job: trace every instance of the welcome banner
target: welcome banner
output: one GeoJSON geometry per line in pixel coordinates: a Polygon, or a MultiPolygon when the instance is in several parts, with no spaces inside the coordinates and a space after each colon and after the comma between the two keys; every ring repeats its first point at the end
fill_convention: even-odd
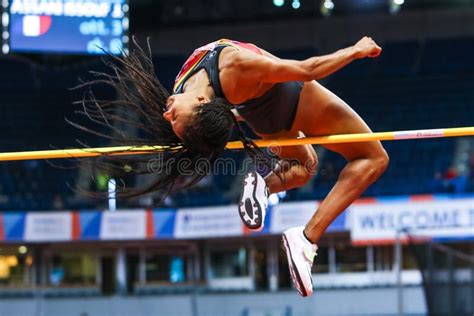
{"type": "Polygon", "coordinates": [[[406,200],[387,200],[369,204],[356,204],[350,208],[350,216],[351,220],[350,227],[352,243],[361,245],[370,244],[393,243],[399,230],[403,239],[410,235],[415,237],[423,237],[435,239],[467,239],[474,238],[474,197],[454,198],[438,197],[428,201],[412,199],[406,200]]]}

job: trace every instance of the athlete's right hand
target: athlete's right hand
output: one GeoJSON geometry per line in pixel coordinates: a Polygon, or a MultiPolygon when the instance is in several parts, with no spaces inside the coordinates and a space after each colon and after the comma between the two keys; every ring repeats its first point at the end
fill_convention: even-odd
{"type": "Polygon", "coordinates": [[[378,57],[381,53],[382,52],[382,48],[376,44],[374,40],[370,37],[365,36],[367,37],[364,37],[355,44],[354,47],[356,50],[357,58],[363,58],[368,57],[373,58],[378,57]]]}

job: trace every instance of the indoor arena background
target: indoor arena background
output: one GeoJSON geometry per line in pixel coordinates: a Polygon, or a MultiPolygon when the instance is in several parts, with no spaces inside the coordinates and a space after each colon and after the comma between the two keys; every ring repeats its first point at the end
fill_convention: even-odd
{"type": "MultiPolygon", "coordinates": [[[[332,186],[345,160],[317,145],[319,172],[307,186],[273,197],[264,231],[254,234],[244,230],[237,212],[238,199],[245,157],[243,152],[235,151],[224,154],[237,170],[209,175],[191,189],[178,192],[161,202],[158,195],[118,201],[99,200],[82,195],[77,186],[105,192],[113,175],[92,175],[76,161],[44,161],[0,162],[0,316],[127,316],[170,315],[211,316],[388,315],[474,315],[474,137],[455,138],[383,142],[391,158],[389,169],[366,193],[333,223],[321,242],[313,269],[314,295],[303,299],[291,286],[286,259],[280,248],[280,233],[287,228],[304,224],[332,186]]],[[[65,27],[62,36],[32,47],[14,36],[42,37],[55,27],[56,16],[48,20],[45,13],[29,11],[23,6],[69,2],[120,3],[115,19],[120,19],[115,44],[124,49],[133,34],[142,44],[150,36],[157,76],[170,90],[177,72],[194,48],[223,37],[253,43],[282,58],[301,59],[329,53],[352,44],[365,35],[373,37],[384,50],[380,58],[359,60],[320,82],[350,104],[375,132],[474,126],[474,5],[472,1],[450,0],[164,0],[98,1],[2,1],[2,6],[2,50],[0,61],[0,152],[82,147],[83,142],[96,147],[114,145],[73,128],[64,118],[75,117],[73,101],[80,99],[79,91],[69,90],[79,83],[79,78],[89,79],[88,71],[104,70],[96,43],[104,45],[109,22],[80,11],[74,18],[83,18],[79,36],[65,27]],[[19,18],[23,19],[23,30],[12,27],[19,18]],[[73,45],[88,41],[85,51],[73,45]]],[[[127,179],[128,183],[139,183],[143,179],[127,179]]]]}

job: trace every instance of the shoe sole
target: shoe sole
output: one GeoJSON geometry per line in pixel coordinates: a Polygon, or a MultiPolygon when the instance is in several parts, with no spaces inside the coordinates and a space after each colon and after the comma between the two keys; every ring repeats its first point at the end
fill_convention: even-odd
{"type": "Polygon", "coordinates": [[[302,297],[306,297],[309,295],[308,294],[305,288],[300,275],[293,260],[291,253],[291,249],[290,249],[288,241],[285,235],[283,233],[282,239],[282,243],[283,249],[285,252],[287,256],[288,266],[289,266],[289,270],[293,284],[299,293],[302,297]]]}
{"type": "Polygon", "coordinates": [[[246,175],[241,183],[243,188],[240,197],[239,210],[239,214],[242,221],[246,227],[252,230],[260,230],[262,227],[263,219],[263,215],[262,206],[257,202],[256,193],[257,187],[257,183],[258,179],[255,172],[246,175]],[[248,192],[249,183],[246,181],[255,181],[252,192],[248,192]],[[252,214],[251,218],[255,220],[255,224],[252,224],[252,222],[246,218],[248,214],[252,214]]]}

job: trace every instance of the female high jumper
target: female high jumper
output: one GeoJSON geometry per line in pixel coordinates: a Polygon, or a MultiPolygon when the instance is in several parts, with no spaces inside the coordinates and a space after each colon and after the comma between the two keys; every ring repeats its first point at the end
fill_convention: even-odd
{"type": "MultiPolygon", "coordinates": [[[[199,48],[188,58],[176,79],[173,94],[169,94],[156,77],[149,50],[145,51],[138,45],[126,56],[114,58],[115,62],[108,63],[114,74],[95,73],[99,78],[83,85],[90,87],[98,82],[108,84],[116,90],[119,98],[113,101],[97,100],[90,89],[83,103],[83,113],[102,127],[108,127],[111,132],[89,128],[72,123],[82,129],[126,145],[165,145],[171,150],[159,155],[158,166],[150,168],[150,157],[138,156],[130,158],[102,157],[93,164],[113,171],[115,175],[150,174],[154,180],[143,187],[124,189],[124,194],[134,196],[159,191],[162,195],[193,185],[203,177],[202,158],[212,163],[217,159],[232,136],[235,127],[247,153],[260,162],[256,171],[245,175],[239,207],[239,214],[244,224],[251,230],[262,230],[269,194],[304,186],[316,172],[318,162],[316,153],[310,144],[281,148],[278,153],[281,162],[275,168],[263,158],[263,153],[250,139],[245,137],[237,120],[245,120],[255,133],[265,139],[271,139],[372,132],[360,116],[341,99],[316,81],[332,74],[356,59],[379,56],[382,50],[370,37],[364,37],[354,45],[328,55],[313,57],[301,61],[281,59],[252,44],[222,39],[199,48]],[[140,130],[132,137],[124,132],[123,124],[129,124],[140,130]]],[[[291,278],[300,295],[307,296],[313,293],[311,269],[319,240],[332,221],[366,190],[369,185],[378,179],[387,167],[389,158],[379,141],[332,144],[325,147],[342,155],[348,161],[334,186],[305,226],[288,229],[283,233],[282,242],[287,255],[291,278]]]]}

